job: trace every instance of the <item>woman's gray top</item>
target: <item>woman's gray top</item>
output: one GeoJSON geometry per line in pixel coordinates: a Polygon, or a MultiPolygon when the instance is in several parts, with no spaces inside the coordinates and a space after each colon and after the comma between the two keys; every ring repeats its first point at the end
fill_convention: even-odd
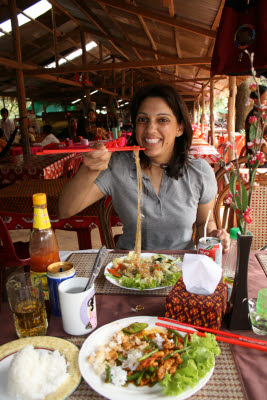
{"type": "MultiPolygon", "coordinates": [[[[213,170],[205,160],[190,157],[190,163],[184,175],[177,180],[167,176],[164,170],[159,195],[157,195],[148,177],[142,172],[143,191],[141,204],[142,220],[141,224],[142,232],[142,250],[169,249],[193,249],[194,245],[191,239],[192,235],[192,226],[195,222],[198,205],[210,202],[215,196],[217,192],[217,183],[213,170]]],[[[133,152],[117,152],[112,155],[108,168],[100,173],[95,182],[104,195],[111,195],[114,208],[118,214],[123,225],[123,233],[119,238],[116,248],[133,250],[135,244],[137,213],[137,174],[133,152]]]]}

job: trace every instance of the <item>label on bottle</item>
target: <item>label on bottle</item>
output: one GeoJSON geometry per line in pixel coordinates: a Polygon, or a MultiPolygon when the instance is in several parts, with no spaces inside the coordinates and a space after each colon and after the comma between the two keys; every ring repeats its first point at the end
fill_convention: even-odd
{"type": "Polygon", "coordinates": [[[31,271],[31,279],[33,283],[34,281],[36,276],[42,280],[42,284],[43,290],[44,300],[49,300],[49,293],[48,288],[47,273],[45,272],[39,272],[31,271]]]}
{"type": "Polygon", "coordinates": [[[223,276],[223,284],[224,282],[227,286],[227,302],[231,301],[230,300],[231,295],[233,287],[234,281],[234,275],[233,277],[229,276],[223,276]]]}
{"type": "Polygon", "coordinates": [[[44,209],[40,208],[34,208],[33,223],[33,228],[42,229],[46,229],[51,227],[51,224],[47,210],[47,208],[44,209]]]}

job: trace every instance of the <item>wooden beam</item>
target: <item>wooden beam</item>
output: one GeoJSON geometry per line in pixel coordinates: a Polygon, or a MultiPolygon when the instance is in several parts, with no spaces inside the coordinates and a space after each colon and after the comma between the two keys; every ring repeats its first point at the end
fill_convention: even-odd
{"type": "Polygon", "coordinates": [[[170,58],[155,60],[134,61],[126,62],[121,62],[105,64],[92,64],[77,66],[73,66],[53,68],[37,68],[30,72],[31,75],[38,75],[50,73],[55,74],[65,74],[78,72],[93,71],[99,71],[119,69],[137,68],[152,67],[159,66],[182,65],[211,64],[211,57],[205,57],[185,58],[179,59],[176,57],[172,57],[170,58]]]}
{"type": "Polygon", "coordinates": [[[124,2],[120,0],[100,0],[105,4],[118,9],[137,15],[142,16],[155,21],[175,27],[179,29],[185,30],[197,34],[214,39],[216,38],[216,32],[185,22],[182,18],[174,17],[170,17],[162,13],[155,12],[148,8],[140,6],[134,6],[130,4],[124,2]]]}
{"type": "MultiPolygon", "coordinates": [[[[82,56],[82,62],[83,64],[87,64],[87,59],[86,46],[86,42],[85,33],[86,32],[82,31],[80,33],[81,40],[82,56]]],[[[88,86],[86,89],[85,87],[86,105],[86,111],[87,113],[89,103],[90,101],[90,89],[88,86]]],[[[87,72],[85,72],[85,76],[88,80],[89,82],[89,73],[87,72]]]]}
{"type": "Polygon", "coordinates": [[[53,4],[51,10],[52,16],[52,20],[53,32],[53,36],[54,48],[55,62],[57,68],[59,66],[58,61],[58,53],[57,36],[56,18],[55,8],[54,10],[54,6],[53,4]]]}
{"type": "MultiPolygon", "coordinates": [[[[36,66],[30,64],[24,63],[19,63],[18,61],[1,57],[0,58],[0,65],[4,65],[5,67],[13,69],[17,69],[21,68],[24,70],[24,74],[26,74],[26,71],[30,72],[32,70],[36,70],[36,66]]],[[[79,87],[84,89],[84,85],[78,82],[76,82],[72,80],[62,78],[58,78],[55,76],[50,75],[46,73],[40,75],[37,74],[35,75],[41,79],[48,81],[53,81],[64,84],[79,87]]],[[[48,69],[43,69],[45,73],[48,69]]]]}
{"type": "Polygon", "coordinates": [[[202,87],[202,99],[201,97],[202,103],[202,108],[201,125],[201,133],[205,132],[204,131],[204,127],[205,113],[205,97],[204,84],[202,87]]]}

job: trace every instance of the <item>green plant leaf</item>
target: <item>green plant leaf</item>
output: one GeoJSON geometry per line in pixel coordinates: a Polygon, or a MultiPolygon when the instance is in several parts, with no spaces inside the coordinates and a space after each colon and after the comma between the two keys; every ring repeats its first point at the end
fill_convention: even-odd
{"type": "Polygon", "coordinates": [[[241,208],[241,202],[240,197],[241,196],[237,195],[236,194],[235,199],[238,210],[242,211],[241,208]]]}
{"type": "Polygon", "coordinates": [[[253,124],[251,124],[249,131],[249,136],[250,142],[254,140],[256,136],[257,130],[255,125],[253,124]]]}
{"type": "Polygon", "coordinates": [[[247,191],[244,185],[243,184],[241,185],[242,199],[243,211],[244,213],[247,208],[248,206],[248,198],[247,191]]]}
{"type": "Polygon", "coordinates": [[[236,180],[237,178],[235,174],[233,173],[231,176],[229,184],[229,189],[232,194],[235,195],[236,189],[236,180]]]}

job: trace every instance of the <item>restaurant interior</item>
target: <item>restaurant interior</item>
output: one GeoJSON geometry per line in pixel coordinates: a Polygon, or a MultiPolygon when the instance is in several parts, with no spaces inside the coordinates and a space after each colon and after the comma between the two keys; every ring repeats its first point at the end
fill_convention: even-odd
{"type": "MultiPolygon", "coordinates": [[[[0,184],[0,394],[0,399],[93,399],[130,400],[137,396],[143,399],[194,399],[220,400],[237,399],[262,400],[266,397],[267,306],[267,141],[265,126],[267,98],[260,97],[267,91],[267,25],[267,6],[263,0],[86,0],[1,0],[0,5],[0,132],[0,184]],[[214,172],[217,188],[215,199],[204,226],[204,247],[202,247],[196,220],[192,228],[192,241],[194,248],[138,248],[138,228],[142,233],[142,222],[138,226],[138,216],[144,221],[138,183],[136,237],[135,248],[117,247],[124,233],[120,207],[107,195],[71,216],[59,218],[59,196],[84,166],[83,157],[101,143],[112,153],[134,152],[138,179],[137,153],[143,151],[130,140],[135,134],[135,123],[131,118],[131,99],[142,87],[159,84],[170,86],[181,96],[188,109],[193,135],[189,155],[194,160],[205,160],[214,172]],[[15,289],[7,284],[19,274],[34,274],[32,251],[36,219],[34,197],[38,193],[45,193],[49,224],[58,244],[57,274],[74,271],[75,277],[66,274],[56,285],[58,312],[51,298],[52,273],[47,264],[40,280],[44,296],[46,323],[43,333],[18,333],[13,305],[15,289]],[[22,392],[24,386],[14,374],[12,363],[27,345],[52,351],[57,350],[66,358],[68,375],[64,382],[37,397],[22,392]],[[150,257],[153,273],[160,263],[168,263],[171,273],[180,272],[175,281],[164,285],[140,286],[140,271],[138,284],[124,283],[122,273],[125,257],[135,257],[139,269],[141,257],[150,257]],[[195,367],[204,372],[193,381],[189,373],[185,384],[179,381],[178,371],[185,375],[193,338],[214,335],[213,353],[195,367]],[[136,329],[133,323],[149,325],[129,337],[139,335],[141,342],[134,345],[139,354],[139,370],[125,365],[127,355],[115,333],[122,329],[136,329]],[[115,362],[105,359],[106,376],[103,380],[96,371],[98,347],[113,340],[118,341],[115,362]],[[213,252],[206,243],[207,225],[212,219],[219,233],[226,232],[230,245],[229,252],[222,252],[222,244],[213,252]],[[67,282],[86,282],[90,276],[95,279],[81,293],[67,291],[67,282]],[[155,329],[168,328],[168,338],[177,358],[168,350],[166,337],[155,329]],[[200,291],[189,290],[194,274],[194,264],[197,278],[203,274],[197,283],[200,291]],[[2,111],[7,109],[11,127],[8,134],[2,111]],[[208,267],[209,263],[220,270],[218,280],[208,267]],[[122,384],[118,375],[118,369],[127,376],[122,384]],[[168,359],[172,360],[175,372],[165,365],[168,359]],[[216,283],[211,292],[205,290],[214,279],[216,283]],[[138,347],[142,341],[147,342],[148,351],[138,347]],[[185,269],[193,271],[188,283],[185,269]],[[227,281],[229,264],[234,272],[227,281]],[[162,360],[157,356],[161,349],[165,352],[162,360]],[[87,317],[82,317],[81,301],[87,317]],[[164,379],[159,373],[164,368],[164,379]],[[81,316],[74,321],[73,314],[81,316]],[[176,365],[179,356],[182,365],[176,365]],[[160,260],[155,264],[155,254],[160,260]],[[166,346],[162,348],[163,335],[166,346]]],[[[164,170],[163,164],[153,164],[164,170]]]]}

